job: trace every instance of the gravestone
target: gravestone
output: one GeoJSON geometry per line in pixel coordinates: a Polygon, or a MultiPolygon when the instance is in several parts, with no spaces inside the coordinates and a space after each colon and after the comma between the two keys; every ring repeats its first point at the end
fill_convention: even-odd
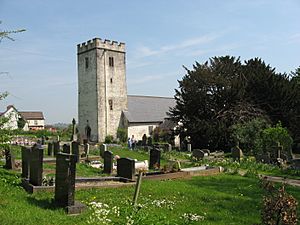
{"type": "Polygon", "coordinates": [[[22,175],[20,175],[24,178],[29,178],[30,159],[31,157],[30,158],[31,152],[31,148],[23,146],[22,146],[21,150],[22,162],[22,175]]]}
{"type": "Polygon", "coordinates": [[[152,137],[148,137],[147,140],[147,144],[148,146],[152,146],[152,137]]]}
{"type": "Polygon", "coordinates": [[[41,145],[45,145],[45,136],[42,136],[41,139],[41,145]]]}
{"type": "Polygon", "coordinates": [[[84,152],[86,159],[87,162],[88,160],[90,147],[89,143],[85,143],[84,146],[84,152]]]}
{"type": "Polygon", "coordinates": [[[192,152],[192,147],[190,143],[188,143],[187,146],[187,150],[188,152],[192,152]]]}
{"type": "Polygon", "coordinates": [[[56,159],[56,165],[55,188],[55,201],[57,205],[66,208],[68,214],[76,214],[81,213],[84,208],[82,204],[75,202],[75,186],[76,164],[76,156],[72,154],[58,153],[56,159]]]}
{"type": "Polygon", "coordinates": [[[150,150],[150,156],[149,169],[160,168],[160,164],[161,152],[160,150],[154,147],[154,148],[150,150]]]}
{"type": "Polygon", "coordinates": [[[121,158],[117,160],[117,176],[120,177],[126,178],[132,180],[135,178],[135,161],[133,159],[127,158],[121,158]]]}
{"type": "Polygon", "coordinates": [[[47,150],[48,156],[52,156],[53,154],[53,143],[50,142],[49,141],[47,150]]]}
{"type": "Polygon", "coordinates": [[[201,151],[202,151],[206,154],[207,154],[208,157],[210,154],[210,150],[208,149],[201,149],[201,151]]]}
{"type": "Polygon", "coordinates": [[[113,153],[110,151],[105,151],[104,154],[104,168],[103,173],[111,174],[113,171],[113,153]]]}
{"type": "Polygon", "coordinates": [[[75,155],[76,161],[76,162],[80,162],[80,157],[79,146],[79,142],[75,141],[74,140],[71,144],[72,148],[72,154],[75,155]]]}
{"type": "Polygon", "coordinates": [[[107,147],[107,145],[106,144],[102,144],[100,147],[100,155],[103,159],[104,157],[104,152],[108,150],[107,147]]]}
{"type": "Polygon", "coordinates": [[[11,170],[15,170],[15,159],[9,147],[5,148],[5,155],[6,163],[4,167],[5,168],[11,170]]]}
{"type": "Polygon", "coordinates": [[[60,142],[58,141],[53,143],[54,155],[55,157],[60,151],[60,142]]]}
{"type": "Polygon", "coordinates": [[[42,185],[42,181],[43,175],[42,177],[43,171],[43,148],[37,147],[39,146],[34,145],[32,148],[30,158],[31,156],[30,162],[30,166],[29,170],[30,172],[29,181],[32,185],[36,186],[40,186],[42,185]]]}
{"type": "Polygon", "coordinates": [[[66,144],[64,144],[63,147],[62,152],[68,154],[72,153],[71,152],[70,145],[66,144]]]}
{"type": "Polygon", "coordinates": [[[241,161],[239,160],[243,157],[243,153],[242,150],[238,147],[240,146],[235,146],[234,149],[233,147],[231,152],[233,160],[236,160],[241,161]]]}
{"type": "Polygon", "coordinates": [[[170,144],[164,144],[164,152],[168,152],[172,151],[172,145],[170,144]]]}
{"type": "Polygon", "coordinates": [[[198,149],[194,149],[192,153],[193,158],[194,157],[198,160],[200,160],[204,158],[205,154],[202,150],[198,149]]]}
{"type": "Polygon", "coordinates": [[[146,146],[147,142],[147,137],[145,133],[142,137],[142,146],[146,146]]]}

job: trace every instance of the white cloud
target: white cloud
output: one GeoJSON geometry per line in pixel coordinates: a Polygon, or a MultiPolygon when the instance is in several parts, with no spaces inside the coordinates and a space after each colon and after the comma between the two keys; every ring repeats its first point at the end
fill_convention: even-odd
{"type": "Polygon", "coordinates": [[[205,35],[201,37],[194,38],[188,39],[176,44],[170,45],[164,45],[157,49],[151,49],[150,47],[144,46],[139,47],[136,51],[137,57],[137,58],[142,57],[157,56],[172,52],[180,51],[186,49],[196,46],[197,46],[209,43],[215,40],[221,36],[219,35],[214,34],[212,35],[205,35]]]}

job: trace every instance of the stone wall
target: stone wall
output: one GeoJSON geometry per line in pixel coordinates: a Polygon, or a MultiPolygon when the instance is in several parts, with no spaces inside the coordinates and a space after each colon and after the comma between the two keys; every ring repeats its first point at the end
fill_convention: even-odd
{"type": "Polygon", "coordinates": [[[146,124],[148,125],[143,124],[137,125],[139,124],[129,124],[128,129],[128,137],[131,137],[133,134],[136,140],[142,140],[142,137],[145,133],[148,138],[150,135],[149,131],[149,127],[151,126],[153,127],[152,131],[153,130],[159,125],[157,124],[146,124]]]}

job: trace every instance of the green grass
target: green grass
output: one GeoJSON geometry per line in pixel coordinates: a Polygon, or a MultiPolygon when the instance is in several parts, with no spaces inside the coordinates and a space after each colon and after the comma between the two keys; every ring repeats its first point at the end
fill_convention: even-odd
{"type": "MultiPolygon", "coordinates": [[[[140,196],[138,200],[139,206],[135,208],[131,206],[134,191],[134,187],[130,187],[115,189],[93,189],[76,191],[75,198],[84,203],[97,202],[108,204],[101,207],[109,210],[108,215],[104,216],[104,211],[98,211],[99,219],[104,218],[111,219],[113,224],[126,224],[131,218],[137,224],[226,224],[252,224],[260,222],[260,211],[262,200],[262,192],[257,179],[223,174],[218,176],[208,177],[195,177],[190,179],[167,181],[142,181],[140,196]],[[182,219],[183,213],[188,213],[203,216],[203,221],[194,222],[182,219]],[[119,216],[115,213],[113,209],[119,212],[119,216]]],[[[55,208],[51,201],[55,197],[53,193],[28,194],[19,186],[19,182],[18,174],[0,168],[0,217],[1,225],[22,224],[87,224],[89,220],[94,224],[103,224],[99,221],[92,221],[91,218],[97,218],[94,212],[90,206],[83,214],[77,216],[67,216],[61,208],[55,208]]],[[[288,187],[288,192],[293,194],[300,201],[300,193],[299,188],[288,187]]]]}

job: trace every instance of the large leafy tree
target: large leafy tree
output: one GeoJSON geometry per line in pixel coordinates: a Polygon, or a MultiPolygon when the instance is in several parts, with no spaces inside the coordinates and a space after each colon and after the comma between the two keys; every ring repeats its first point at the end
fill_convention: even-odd
{"type": "Polygon", "coordinates": [[[264,63],[261,59],[256,58],[246,61],[243,65],[239,58],[225,56],[223,57],[215,57],[202,64],[196,62],[192,70],[186,68],[186,75],[179,81],[179,89],[176,90],[175,99],[177,104],[174,108],[170,110],[170,114],[174,121],[181,122],[184,131],[183,135],[191,136],[193,146],[198,147],[207,147],[213,149],[221,148],[225,149],[231,144],[230,135],[230,127],[237,123],[245,122],[258,117],[262,117],[272,122],[282,121],[283,125],[291,127],[290,121],[295,120],[298,109],[296,98],[299,95],[295,88],[295,82],[291,82],[286,74],[277,74],[274,69],[264,63]]]}

